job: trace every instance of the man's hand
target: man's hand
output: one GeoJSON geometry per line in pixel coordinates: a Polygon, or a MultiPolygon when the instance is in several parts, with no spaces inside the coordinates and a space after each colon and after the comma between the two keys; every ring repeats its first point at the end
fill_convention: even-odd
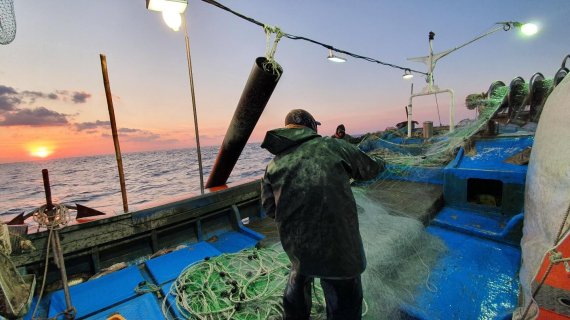
{"type": "Polygon", "coordinates": [[[380,172],[383,172],[385,169],[386,163],[384,159],[380,156],[376,154],[371,154],[369,155],[380,167],[380,172]]]}

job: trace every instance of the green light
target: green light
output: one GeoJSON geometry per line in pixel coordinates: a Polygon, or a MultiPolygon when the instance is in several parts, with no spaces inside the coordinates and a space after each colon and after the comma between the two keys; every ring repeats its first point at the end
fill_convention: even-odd
{"type": "Polygon", "coordinates": [[[521,26],[521,32],[526,35],[529,36],[536,34],[538,31],[538,26],[532,23],[526,23],[521,26]]]}

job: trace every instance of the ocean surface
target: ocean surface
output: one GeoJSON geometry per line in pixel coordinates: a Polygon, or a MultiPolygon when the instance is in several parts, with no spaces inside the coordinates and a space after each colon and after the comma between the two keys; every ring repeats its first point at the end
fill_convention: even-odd
{"type": "MultiPolygon", "coordinates": [[[[0,164],[0,218],[3,222],[22,212],[29,212],[46,203],[42,177],[42,169],[48,169],[53,202],[71,205],[78,203],[109,214],[118,214],[123,212],[119,178],[115,155],[96,156],[14,163],[0,164]]],[[[126,184],[129,211],[134,211],[156,201],[165,201],[176,197],[200,194],[200,185],[198,163],[195,149],[179,149],[175,150],[132,153],[122,155],[126,184]]],[[[228,183],[254,179],[263,175],[266,166],[273,156],[257,144],[247,144],[229,178],[228,183]]],[[[205,184],[217,155],[219,147],[201,147],[205,184]]]]}

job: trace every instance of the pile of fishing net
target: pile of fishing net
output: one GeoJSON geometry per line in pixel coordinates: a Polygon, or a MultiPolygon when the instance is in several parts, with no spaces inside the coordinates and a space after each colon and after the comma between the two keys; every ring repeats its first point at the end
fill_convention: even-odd
{"type": "MultiPolygon", "coordinates": [[[[187,319],[282,319],[282,299],[289,272],[290,262],[278,243],[273,247],[248,249],[234,254],[224,254],[188,267],[178,277],[169,294],[176,303],[177,312],[187,319]]],[[[429,282],[429,272],[445,248],[440,241],[426,232],[422,223],[411,218],[392,216],[377,202],[368,198],[365,189],[355,188],[354,192],[359,210],[360,227],[367,258],[367,268],[362,277],[364,296],[363,313],[365,319],[393,319],[397,316],[400,306],[413,303],[414,297],[420,289],[436,290],[435,286],[429,282]]],[[[325,300],[317,278],[313,287],[312,319],[326,319],[325,300]]]]}
{"type": "MultiPolygon", "coordinates": [[[[478,116],[475,120],[459,122],[454,131],[436,135],[428,139],[408,139],[404,138],[393,139],[397,137],[405,136],[403,131],[388,131],[371,136],[360,143],[359,148],[373,156],[381,156],[389,164],[388,171],[397,171],[406,170],[415,167],[442,167],[452,159],[459,148],[468,142],[470,138],[482,130],[492,118],[498,117],[502,119],[503,125],[513,125],[518,122],[516,118],[521,114],[528,113],[529,105],[534,98],[529,93],[529,85],[522,80],[520,84],[512,89],[507,86],[499,86],[492,88],[487,94],[473,94],[468,96],[466,100],[467,108],[477,110],[478,116]],[[512,119],[503,118],[510,116],[512,119]],[[511,111],[512,115],[507,115],[511,111]]],[[[536,110],[532,121],[538,121],[544,103],[553,85],[553,79],[545,79],[534,87],[534,96],[542,98],[539,102],[534,101],[536,110]]]]}
{"type": "MultiPolygon", "coordinates": [[[[282,299],[289,272],[290,264],[288,257],[279,245],[268,248],[255,248],[246,250],[233,254],[224,254],[190,266],[181,273],[172,287],[170,293],[176,302],[175,308],[185,319],[281,319],[283,314],[282,299]]],[[[324,307],[322,291],[319,285],[314,295],[313,312],[314,319],[318,319],[323,313],[324,307]]],[[[167,311],[164,304],[163,312],[167,311]]]]}
{"type": "Polygon", "coordinates": [[[439,289],[430,280],[431,270],[446,249],[444,243],[438,238],[426,232],[424,225],[416,219],[397,215],[391,215],[389,211],[379,203],[366,195],[367,191],[363,188],[353,188],[358,207],[360,230],[367,258],[367,269],[362,275],[364,297],[367,302],[368,309],[363,319],[398,319],[400,310],[404,306],[413,306],[417,295],[420,290],[428,290],[434,292],[439,289]]]}

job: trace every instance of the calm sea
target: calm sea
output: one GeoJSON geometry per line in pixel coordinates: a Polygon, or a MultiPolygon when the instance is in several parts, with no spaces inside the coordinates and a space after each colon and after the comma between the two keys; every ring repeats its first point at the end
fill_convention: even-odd
{"type": "MultiPolygon", "coordinates": [[[[122,201],[116,161],[114,155],[106,155],[4,164],[0,164],[0,210],[1,220],[7,220],[18,213],[30,211],[46,203],[41,170],[48,168],[53,202],[73,205],[77,203],[108,213],[122,213],[122,201]]],[[[142,207],[147,203],[166,200],[180,196],[200,193],[199,173],[195,149],[178,149],[180,150],[159,151],[122,154],[129,207],[130,212],[142,207]]],[[[228,181],[229,183],[262,176],[266,165],[273,156],[257,144],[247,144],[228,181]]],[[[206,182],[220,147],[202,147],[202,157],[204,172],[204,182],[206,182]]]]}

